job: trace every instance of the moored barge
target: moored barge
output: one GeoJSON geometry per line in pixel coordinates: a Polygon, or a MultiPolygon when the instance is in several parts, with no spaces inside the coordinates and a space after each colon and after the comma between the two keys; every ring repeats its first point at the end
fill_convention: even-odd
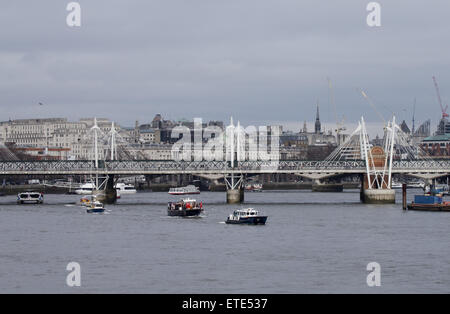
{"type": "Polygon", "coordinates": [[[431,195],[415,195],[414,201],[406,207],[408,210],[425,211],[435,211],[450,212],[450,202],[444,202],[441,196],[431,195]]]}

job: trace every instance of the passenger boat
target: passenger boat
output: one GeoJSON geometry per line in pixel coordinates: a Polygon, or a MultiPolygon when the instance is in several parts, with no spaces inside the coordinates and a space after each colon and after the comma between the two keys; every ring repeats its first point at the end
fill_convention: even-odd
{"type": "Polygon", "coordinates": [[[185,187],[174,188],[170,188],[169,192],[167,192],[171,195],[183,195],[196,194],[200,194],[200,192],[199,188],[193,185],[189,185],[185,187]]]}
{"type": "Polygon", "coordinates": [[[245,187],[246,192],[247,191],[254,192],[262,192],[263,188],[262,184],[247,184],[245,187]]]}
{"type": "MultiPolygon", "coordinates": [[[[407,184],[407,188],[421,188],[423,189],[425,184],[423,182],[415,181],[413,182],[408,182],[407,184]]],[[[392,181],[391,187],[394,189],[402,189],[403,184],[400,182],[396,181],[392,181]]]]}
{"type": "Polygon", "coordinates": [[[137,193],[137,191],[133,185],[129,184],[121,183],[117,183],[116,186],[116,191],[122,195],[129,194],[133,194],[137,193]]]}
{"type": "Polygon", "coordinates": [[[17,203],[20,204],[42,204],[44,201],[44,197],[43,193],[37,192],[20,192],[22,193],[18,193],[17,199],[17,203]]]}
{"type": "Polygon", "coordinates": [[[415,195],[413,202],[407,206],[408,210],[425,211],[441,211],[450,212],[450,202],[444,202],[442,196],[436,195],[415,195]]]}
{"type": "Polygon", "coordinates": [[[421,188],[423,189],[425,185],[424,182],[416,181],[412,182],[411,182],[407,184],[407,187],[410,188],[421,188]]]}
{"type": "Polygon", "coordinates": [[[226,222],[228,224],[242,224],[259,225],[263,225],[266,223],[267,217],[268,216],[264,216],[260,215],[258,211],[252,208],[247,208],[249,209],[242,209],[234,211],[228,218],[226,222]]]}
{"type": "Polygon", "coordinates": [[[183,216],[181,217],[198,216],[203,211],[203,207],[202,202],[198,203],[197,202],[196,200],[192,199],[184,199],[179,202],[169,202],[168,205],[168,216],[183,216]]]}
{"type": "Polygon", "coordinates": [[[101,202],[97,201],[92,201],[90,205],[88,206],[87,213],[103,213],[105,209],[104,210],[104,206],[101,202]]]}
{"type": "Polygon", "coordinates": [[[75,193],[79,195],[91,195],[93,191],[95,188],[95,184],[93,183],[87,183],[80,185],[80,187],[79,188],[75,190],[75,193]]]}

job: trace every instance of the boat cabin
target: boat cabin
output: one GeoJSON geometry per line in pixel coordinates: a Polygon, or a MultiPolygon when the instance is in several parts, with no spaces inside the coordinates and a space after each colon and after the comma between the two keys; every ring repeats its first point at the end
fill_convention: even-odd
{"type": "Polygon", "coordinates": [[[249,217],[258,216],[259,214],[260,213],[256,210],[252,208],[247,208],[249,209],[243,209],[237,210],[233,212],[233,216],[238,217],[249,217]]]}
{"type": "Polygon", "coordinates": [[[196,203],[198,202],[194,199],[184,199],[179,202],[174,203],[172,202],[169,203],[169,210],[186,210],[202,208],[202,203],[196,203]]]}

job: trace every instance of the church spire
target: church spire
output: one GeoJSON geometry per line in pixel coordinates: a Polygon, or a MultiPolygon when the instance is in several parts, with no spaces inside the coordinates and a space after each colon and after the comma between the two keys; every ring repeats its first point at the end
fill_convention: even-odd
{"type": "Polygon", "coordinates": [[[321,125],[319,113],[319,104],[317,101],[317,110],[316,114],[315,129],[315,133],[317,134],[321,133],[321,125]]]}

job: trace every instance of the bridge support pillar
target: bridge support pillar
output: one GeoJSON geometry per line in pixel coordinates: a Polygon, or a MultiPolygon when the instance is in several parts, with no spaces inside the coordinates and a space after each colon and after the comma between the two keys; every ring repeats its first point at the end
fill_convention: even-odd
{"type": "Polygon", "coordinates": [[[225,177],[226,189],[227,187],[226,195],[226,199],[228,204],[238,204],[244,202],[244,178],[242,174],[241,175],[237,175],[231,174],[233,175],[227,176],[225,177]]]}
{"type": "Polygon", "coordinates": [[[226,195],[227,203],[230,204],[238,204],[243,202],[244,200],[244,191],[241,187],[240,189],[230,189],[226,191],[226,195]]]}
{"type": "Polygon", "coordinates": [[[395,197],[396,195],[395,190],[386,188],[382,189],[368,189],[367,176],[363,174],[362,178],[360,195],[360,199],[362,203],[371,204],[395,204],[395,197]]]}
{"type": "Polygon", "coordinates": [[[117,200],[117,192],[115,188],[114,175],[109,175],[107,179],[106,185],[105,189],[98,190],[94,190],[93,193],[97,200],[105,204],[115,204],[117,200]]]}
{"type": "Polygon", "coordinates": [[[396,196],[395,190],[391,189],[366,189],[368,190],[364,190],[364,198],[363,202],[367,204],[395,204],[395,194],[396,196]]]}

